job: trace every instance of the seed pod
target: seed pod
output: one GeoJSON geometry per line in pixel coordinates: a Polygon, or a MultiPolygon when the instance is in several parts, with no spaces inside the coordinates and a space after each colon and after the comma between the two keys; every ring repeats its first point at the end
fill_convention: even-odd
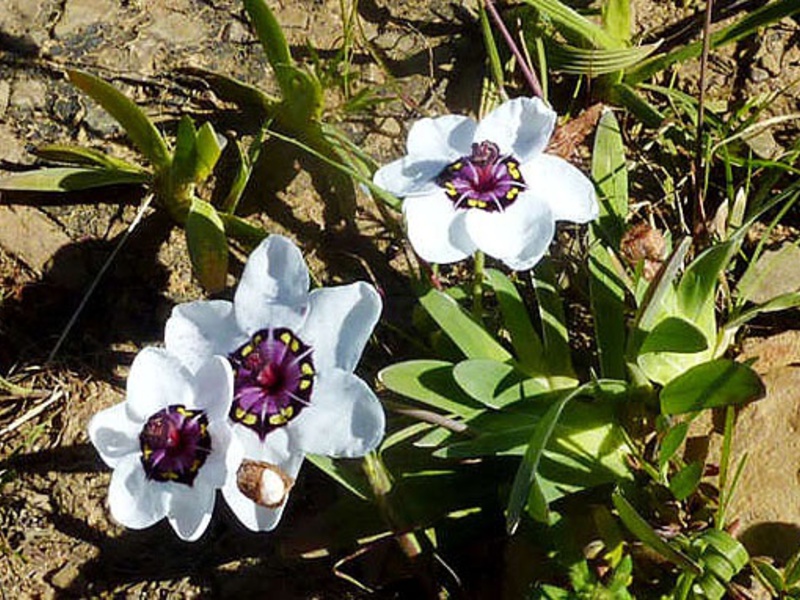
{"type": "Polygon", "coordinates": [[[660,231],[651,227],[646,222],[642,222],[629,229],[624,235],[621,241],[621,254],[630,265],[635,267],[639,262],[643,260],[643,274],[646,280],[650,281],[655,277],[663,264],[666,246],[664,238],[660,231]]]}
{"type": "Polygon", "coordinates": [[[242,493],[257,504],[272,509],[279,507],[284,503],[294,483],[293,479],[277,466],[266,462],[245,459],[238,468],[237,475],[237,486],[242,493]]]}

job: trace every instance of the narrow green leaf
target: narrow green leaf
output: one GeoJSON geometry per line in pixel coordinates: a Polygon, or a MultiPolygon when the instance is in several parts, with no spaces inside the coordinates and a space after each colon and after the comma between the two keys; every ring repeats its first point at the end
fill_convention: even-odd
{"type": "Polygon", "coordinates": [[[611,88],[609,94],[610,102],[627,107],[645,126],[654,129],[660,127],[666,117],[651,103],[647,100],[631,86],[624,83],[616,83],[611,88]]]}
{"type": "Polygon", "coordinates": [[[731,563],[735,573],[737,573],[749,562],[749,555],[743,544],[724,531],[716,529],[709,529],[702,533],[702,540],[731,563]]]}
{"type": "Polygon", "coordinates": [[[510,335],[512,344],[521,368],[529,374],[545,373],[544,351],[540,337],[532,324],[528,313],[528,309],[514,284],[501,271],[489,268],[485,272],[486,279],[494,290],[503,318],[503,322],[510,335]]]}
{"type": "Polygon", "coordinates": [[[647,331],[653,328],[663,313],[663,304],[665,299],[673,289],[673,281],[678,272],[683,265],[683,260],[691,244],[691,238],[687,236],[678,244],[657,276],[650,284],[638,312],[635,322],[635,330],[647,331]]]}
{"type": "Polygon", "coordinates": [[[675,497],[679,501],[686,500],[696,489],[699,484],[703,471],[703,464],[698,461],[694,461],[683,468],[672,477],[669,482],[669,487],[675,497]]]}
{"type": "Polygon", "coordinates": [[[48,161],[76,165],[122,171],[128,171],[136,173],[147,173],[143,168],[95,149],[65,144],[47,144],[39,147],[33,152],[38,156],[48,161]]]}
{"type": "Polygon", "coordinates": [[[669,382],[662,390],[660,395],[661,411],[664,415],[679,414],[730,405],[741,404],[764,397],[765,387],[760,377],[750,366],[727,359],[718,359],[695,366],[685,373],[669,382]]]}
{"type": "Polygon", "coordinates": [[[569,31],[579,36],[594,46],[602,48],[614,48],[618,41],[600,26],[586,18],[558,0],[524,0],[525,4],[532,6],[547,15],[557,24],[569,31]]]}
{"type": "MultiPolygon", "coordinates": [[[[581,386],[568,393],[553,403],[536,426],[513,482],[507,510],[506,527],[509,535],[513,535],[517,528],[531,492],[531,488],[535,483],[541,458],[564,408],[572,399],[584,393],[595,385],[592,383],[581,386]]],[[[547,521],[546,503],[537,502],[538,508],[534,517],[541,521],[547,521]]],[[[536,498],[540,498],[541,494],[537,494],[536,498]]]]}
{"type": "Polygon", "coordinates": [[[557,276],[549,260],[544,260],[535,268],[533,281],[536,289],[536,293],[543,333],[543,341],[545,352],[544,356],[548,367],[546,372],[550,375],[561,375],[574,378],[569,340],[562,300],[558,291],[557,276]]]}
{"type": "Polygon", "coordinates": [[[780,592],[785,592],[787,586],[779,570],[774,567],[768,560],[764,558],[754,557],[750,563],[753,570],[761,581],[769,591],[772,597],[779,597],[780,592]]]}
{"type": "Polygon", "coordinates": [[[221,211],[232,214],[235,213],[250,177],[252,166],[247,154],[243,151],[239,140],[235,140],[231,146],[235,157],[235,173],[228,192],[221,204],[221,211]]]}
{"type": "Polygon", "coordinates": [[[486,358],[503,362],[510,361],[512,357],[482,326],[477,323],[449,296],[435,289],[432,289],[420,298],[420,303],[446,334],[468,358],[486,358]]]}
{"type": "Polygon", "coordinates": [[[227,235],[242,242],[248,247],[252,249],[267,237],[268,233],[262,228],[252,224],[237,216],[225,213],[217,213],[222,221],[227,235]]]}
{"type": "Polygon", "coordinates": [[[625,70],[639,63],[653,53],[658,48],[658,44],[642,46],[607,49],[589,48],[582,48],[563,43],[547,43],[548,55],[552,69],[558,72],[595,77],[625,70]]]}
{"type": "Polygon", "coordinates": [[[119,122],[139,151],[158,169],[168,165],[170,161],[170,154],[166,143],[157,129],[140,108],[134,103],[108,83],[90,74],[75,70],[67,70],[68,75],[72,83],[82,90],[104,108],[113,118],[119,122]]]}
{"type": "Polygon", "coordinates": [[[436,360],[413,360],[394,364],[381,370],[378,375],[379,381],[391,391],[443,411],[448,414],[454,414],[466,418],[474,416],[482,409],[481,405],[466,394],[457,386],[452,374],[453,363],[436,360]]]}
{"type": "Polygon", "coordinates": [[[280,24],[271,10],[265,0],[244,0],[244,6],[258,38],[265,52],[268,61],[273,68],[284,96],[289,82],[284,80],[286,73],[282,68],[295,65],[289,47],[280,24]]]}
{"type": "Polygon", "coordinates": [[[170,174],[175,182],[185,183],[193,181],[193,177],[194,165],[196,161],[196,141],[197,131],[193,120],[187,115],[183,115],[178,125],[175,142],[175,147],[170,174]]]}
{"type": "Polygon", "coordinates": [[[800,549],[798,549],[792,557],[787,561],[784,572],[784,575],[787,586],[793,586],[800,581],[800,549]]]}
{"type": "Polygon", "coordinates": [[[735,576],[736,572],[730,562],[722,556],[714,552],[705,552],[702,557],[703,566],[707,573],[713,575],[723,582],[729,582],[735,576]]]}
{"type": "Polygon", "coordinates": [[[698,578],[692,589],[699,589],[697,595],[702,598],[710,600],[720,600],[726,595],[726,589],[722,583],[711,573],[707,573],[702,577],[698,578]]]}
{"type": "Polygon", "coordinates": [[[618,489],[612,496],[612,501],[623,523],[637,538],[665,558],[696,577],[703,573],[701,566],[687,555],[674,548],[661,538],[639,514],[618,489]]]}
{"type": "Polygon", "coordinates": [[[617,252],[620,247],[620,242],[626,230],[626,219],[628,211],[628,171],[620,126],[612,110],[605,109],[597,127],[592,155],[592,177],[599,191],[600,207],[599,217],[593,226],[597,231],[598,236],[617,252]]]}
{"type": "Polygon", "coordinates": [[[760,314],[779,311],[794,308],[800,307],[800,292],[792,292],[777,297],[761,305],[752,308],[742,313],[724,326],[727,328],[737,328],[756,317],[760,314]]]}
{"type": "Polygon", "coordinates": [[[258,88],[222,74],[196,67],[186,67],[179,70],[189,75],[201,78],[209,87],[213,93],[223,101],[233,103],[258,125],[270,119],[276,118],[280,100],[265,93],[258,88]]]}
{"type": "MultiPolygon", "coordinates": [[[[731,239],[727,242],[721,243],[708,248],[692,261],[681,278],[678,288],[678,301],[682,316],[688,320],[697,324],[701,330],[706,330],[700,322],[708,308],[709,303],[713,305],[715,293],[719,280],[723,275],[727,266],[739,247],[738,240],[731,239]]],[[[713,323],[709,326],[715,330],[713,323]]]]}
{"type": "Polygon", "coordinates": [[[791,243],[785,243],[778,250],[765,252],[755,261],[751,262],[737,285],[737,291],[742,298],[754,303],[763,304],[781,296],[800,290],[800,279],[797,267],[800,262],[800,248],[791,243]]]}
{"type": "Polygon", "coordinates": [[[188,249],[194,272],[203,287],[210,292],[214,293],[224,289],[228,270],[228,245],[223,222],[212,205],[204,200],[193,198],[185,226],[188,249]]]}
{"type": "Polygon", "coordinates": [[[688,432],[689,427],[689,423],[685,421],[676,424],[667,431],[662,440],[658,458],[659,470],[665,469],[664,468],[682,445],[688,432]]]}
{"type": "Polygon", "coordinates": [[[0,190],[6,190],[48,192],[68,192],[114,185],[129,184],[144,184],[150,182],[150,176],[146,173],[105,169],[70,167],[55,167],[10,174],[0,178],[0,190]]]}
{"type": "Polygon", "coordinates": [[[222,147],[215,131],[210,122],[205,122],[197,132],[196,141],[196,161],[193,176],[193,180],[199,183],[205,181],[211,174],[222,152],[222,147]]]}
{"type": "Polygon", "coordinates": [[[595,333],[602,376],[606,378],[624,379],[626,375],[625,358],[624,354],[626,345],[625,296],[625,286],[616,272],[616,266],[609,253],[601,243],[592,227],[590,231],[589,278],[589,288],[595,333]]]}

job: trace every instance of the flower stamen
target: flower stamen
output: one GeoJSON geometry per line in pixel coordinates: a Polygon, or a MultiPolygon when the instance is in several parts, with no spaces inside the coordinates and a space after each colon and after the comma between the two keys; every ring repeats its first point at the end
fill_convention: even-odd
{"type": "Polygon", "coordinates": [[[208,429],[208,419],[204,411],[187,409],[184,405],[171,405],[154,414],[148,419],[139,435],[142,464],[148,479],[163,482],[171,481],[191,486],[211,450],[211,439],[208,429]]]}

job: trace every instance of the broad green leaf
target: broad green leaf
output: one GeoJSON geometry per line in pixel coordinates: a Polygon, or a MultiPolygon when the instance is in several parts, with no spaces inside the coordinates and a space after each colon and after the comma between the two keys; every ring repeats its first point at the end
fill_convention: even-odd
{"type": "Polygon", "coordinates": [[[663,470],[668,463],[682,445],[687,435],[689,427],[689,423],[685,421],[676,424],[667,431],[662,440],[658,458],[659,470],[663,470]]]}
{"type": "Polygon", "coordinates": [[[800,262],[800,249],[794,244],[786,243],[777,250],[764,252],[758,259],[750,264],[737,285],[737,290],[740,296],[746,300],[758,304],[765,304],[776,298],[800,291],[800,270],[798,266],[800,262]]]}
{"type": "Polygon", "coordinates": [[[223,222],[212,205],[206,201],[194,198],[190,207],[185,226],[188,249],[194,272],[203,287],[211,293],[221,291],[225,286],[228,269],[228,245],[223,222]]]}
{"type": "Polygon", "coordinates": [[[585,75],[589,77],[594,77],[622,71],[639,63],[653,53],[658,48],[658,44],[642,46],[617,48],[612,49],[582,48],[562,43],[551,43],[546,45],[551,66],[554,71],[578,75],[585,75]]]}
{"type": "Polygon", "coordinates": [[[785,592],[787,586],[781,573],[765,558],[754,557],[750,563],[753,570],[769,591],[772,597],[779,597],[779,593],[785,592]]]}
{"type": "Polygon", "coordinates": [[[421,304],[444,332],[468,358],[487,358],[502,362],[513,360],[511,356],[482,326],[477,323],[449,296],[435,289],[431,289],[419,299],[421,304]]]}
{"type": "Polygon", "coordinates": [[[591,227],[590,236],[589,273],[590,273],[589,286],[591,304],[594,321],[595,337],[597,344],[602,376],[606,378],[624,379],[626,375],[624,352],[626,345],[625,299],[625,286],[616,271],[616,266],[609,253],[595,234],[595,228],[591,227]]]}
{"type": "Polygon", "coordinates": [[[730,562],[718,553],[713,552],[705,552],[702,557],[703,566],[707,573],[711,573],[716,577],[723,582],[728,582],[735,576],[736,572],[730,562]]]}
{"type": "Polygon", "coordinates": [[[325,456],[308,454],[305,458],[326,474],[337,482],[350,492],[362,500],[366,500],[372,496],[368,482],[360,472],[356,474],[350,469],[344,468],[340,463],[329,457],[325,456]]]}
{"type": "Polygon", "coordinates": [[[107,186],[125,184],[142,184],[150,182],[150,176],[144,173],[109,169],[84,168],[76,167],[55,167],[10,174],[0,178],[0,190],[34,191],[41,192],[68,192],[107,186]]]}
{"type": "Polygon", "coordinates": [[[143,168],[95,149],[65,144],[49,144],[38,147],[34,152],[39,157],[49,161],[77,165],[138,173],[147,173],[143,168]]]}
{"type": "Polygon", "coordinates": [[[764,384],[756,372],[749,366],[727,359],[718,359],[695,366],[685,373],[669,382],[662,390],[660,396],[661,412],[668,415],[679,414],[730,405],[742,404],[763,397],[765,393],[764,384]]]}
{"type": "Polygon", "coordinates": [[[624,47],[630,43],[631,31],[631,19],[630,0],[607,0],[603,3],[602,10],[602,20],[604,29],[617,43],[617,47],[624,47]]]}
{"type": "Polygon", "coordinates": [[[459,386],[474,399],[491,408],[501,408],[497,404],[495,399],[502,392],[518,383],[522,376],[509,364],[489,359],[471,359],[458,363],[453,369],[453,377],[459,386]]]}
{"type": "Polygon", "coordinates": [[[265,230],[237,216],[223,212],[218,214],[223,223],[227,235],[244,243],[248,248],[253,249],[269,235],[265,230]]]}
{"type": "Polygon", "coordinates": [[[448,414],[453,414],[466,418],[476,415],[482,409],[481,405],[460,390],[452,375],[452,363],[434,360],[413,360],[395,364],[381,370],[378,375],[379,381],[391,391],[443,411],[448,414]]]}
{"type": "Polygon", "coordinates": [[[244,6],[258,38],[265,52],[268,61],[275,71],[276,77],[283,93],[286,94],[286,87],[290,84],[282,78],[287,74],[280,68],[293,66],[294,62],[287,42],[279,22],[265,0],[244,0],[244,6]]]}
{"type": "MultiPolygon", "coordinates": [[[[711,49],[736,41],[757,32],[759,28],[796,13],[797,9],[797,0],[777,0],[750,11],[743,17],[726,28],[711,34],[710,41],[711,49]]],[[[625,82],[632,85],[646,80],[677,62],[682,62],[700,56],[703,45],[701,39],[695,42],[679,46],[669,53],[656,56],[625,76],[625,82]]]]}
{"type": "Polygon", "coordinates": [[[252,166],[247,154],[242,149],[239,140],[235,140],[231,146],[235,155],[235,173],[228,192],[221,204],[221,210],[231,214],[235,213],[241,198],[244,192],[252,170],[252,166]]]}
{"type": "Polygon", "coordinates": [[[175,147],[170,174],[175,182],[187,183],[193,181],[193,177],[194,165],[196,161],[196,143],[197,131],[194,122],[188,115],[184,115],[179,122],[175,142],[175,147]]]}
{"type": "Polygon", "coordinates": [[[798,549],[792,557],[787,562],[785,568],[784,575],[787,586],[793,586],[800,581],[800,549],[798,549]]]}
{"type": "Polygon", "coordinates": [[[625,152],[619,124],[613,112],[605,109],[597,127],[592,155],[592,177],[599,191],[600,209],[599,217],[593,226],[597,231],[598,236],[616,251],[620,249],[620,241],[626,230],[626,219],[628,211],[628,170],[625,157],[625,152]]]}
{"type": "MultiPolygon", "coordinates": [[[[641,331],[648,331],[654,327],[659,320],[665,316],[665,305],[669,296],[674,294],[673,280],[682,266],[684,258],[691,244],[691,238],[687,236],[676,247],[654,280],[650,282],[646,293],[639,308],[635,321],[635,329],[641,331]]],[[[643,339],[635,339],[632,335],[629,339],[629,350],[634,349],[638,352],[638,348],[643,339]]]]}
{"type": "Polygon", "coordinates": [[[557,276],[553,267],[548,260],[543,260],[536,268],[534,272],[534,282],[542,327],[544,349],[548,375],[560,375],[568,377],[574,377],[569,340],[563,305],[558,289],[557,276]]]}
{"type": "Polygon", "coordinates": [[[683,468],[672,477],[669,482],[669,487],[675,497],[679,501],[686,500],[696,489],[702,476],[703,470],[703,464],[698,461],[694,461],[683,468]]]}
{"type": "Polygon", "coordinates": [[[677,317],[667,317],[656,325],[646,336],[640,348],[637,363],[648,378],[662,385],[667,383],[696,365],[711,359],[711,350],[704,334],[691,323],[677,317]]]}
{"type": "Polygon", "coordinates": [[[707,573],[702,577],[698,578],[692,588],[699,591],[698,596],[705,599],[712,600],[721,600],[726,594],[726,587],[711,573],[707,573]]]}
{"type": "Polygon", "coordinates": [[[215,131],[210,122],[205,122],[197,132],[196,141],[196,161],[193,176],[193,180],[199,183],[205,181],[211,174],[222,152],[222,147],[215,131]]]}
{"type": "Polygon", "coordinates": [[[558,0],[524,0],[524,3],[534,7],[550,17],[556,24],[577,35],[593,45],[602,48],[614,48],[618,43],[616,39],[597,24],[584,17],[571,8],[558,0]]]}
{"type": "Polygon", "coordinates": [[[503,322],[508,331],[521,368],[529,374],[539,374],[545,372],[545,368],[542,343],[538,333],[532,325],[527,308],[516,287],[502,272],[495,269],[486,269],[485,273],[486,279],[494,290],[503,318],[503,322]]]}
{"type": "MultiPolygon", "coordinates": [[[[519,524],[523,510],[527,504],[532,487],[537,481],[539,463],[564,408],[572,399],[586,392],[592,384],[587,384],[568,393],[553,403],[536,426],[514,480],[510,494],[506,518],[506,527],[509,535],[513,535],[519,524]]],[[[539,509],[533,517],[546,523],[547,517],[546,510],[547,504],[539,504],[539,509]]]]}
{"type": "Polygon", "coordinates": [[[68,75],[72,83],[82,90],[104,108],[113,118],[119,122],[139,151],[158,169],[164,167],[170,163],[170,154],[165,141],[154,125],[137,105],[108,83],[94,76],[84,72],[75,70],[67,70],[68,75]]]}
{"type": "Polygon", "coordinates": [[[665,558],[691,574],[698,576],[703,573],[701,566],[688,556],[671,546],[656,533],[645,519],[641,517],[635,509],[617,489],[612,496],[613,503],[623,523],[637,538],[665,558]]]}
{"type": "Polygon", "coordinates": [[[708,529],[702,533],[701,540],[730,562],[735,572],[738,573],[749,561],[749,556],[747,550],[741,543],[726,532],[716,529],[708,529]]]}

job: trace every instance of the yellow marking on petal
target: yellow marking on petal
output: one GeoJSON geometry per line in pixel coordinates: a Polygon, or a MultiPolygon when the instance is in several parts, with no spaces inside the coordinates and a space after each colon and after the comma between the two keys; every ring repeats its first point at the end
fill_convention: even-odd
{"type": "Polygon", "coordinates": [[[310,363],[306,362],[302,363],[301,362],[300,368],[302,373],[306,375],[313,375],[314,373],[313,367],[312,367],[310,363]]]}
{"type": "Polygon", "coordinates": [[[486,208],[487,206],[487,202],[476,199],[469,199],[467,203],[469,207],[476,208],[486,208]]]}
{"type": "Polygon", "coordinates": [[[296,353],[300,348],[300,344],[298,340],[297,339],[293,339],[290,345],[291,350],[296,353]]]}
{"type": "Polygon", "coordinates": [[[188,413],[184,406],[180,405],[176,407],[176,412],[182,416],[186,417],[187,415],[188,417],[188,413]]]}
{"type": "Polygon", "coordinates": [[[241,349],[240,354],[242,358],[245,358],[254,351],[254,347],[252,345],[248,344],[241,349]]]}
{"type": "Polygon", "coordinates": [[[162,474],[165,479],[176,480],[179,478],[179,474],[173,471],[167,471],[162,474]]]}
{"type": "Polygon", "coordinates": [[[453,163],[450,168],[454,171],[458,171],[462,169],[464,165],[461,161],[460,161],[453,163]]]}
{"type": "Polygon", "coordinates": [[[508,172],[513,179],[517,180],[521,179],[521,174],[518,168],[518,164],[513,162],[506,163],[508,172]]]}
{"type": "Polygon", "coordinates": [[[286,418],[281,414],[277,414],[269,416],[269,424],[276,426],[282,425],[286,423],[286,418]]]}
{"type": "Polygon", "coordinates": [[[202,464],[202,460],[196,459],[193,463],[190,468],[190,472],[194,473],[198,472],[202,464]]]}
{"type": "Polygon", "coordinates": [[[294,409],[291,405],[281,409],[280,413],[287,421],[293,417],[294,415],[294,409]]]}
{"type": "Polygon", "coordinates": [[[517,188],[511,188],[506,194],[505,198],[508,200],[514,200],[519,193],[519,189],[517,188]]]}
{"type": "Polygon", "coordinates": [[[288,345],[291,342],[292,338],[291,334],[288,332],[284,332],[280,337],[280,341],[284,342],[283,343],[288,345]]]}
{"type": "Polygon", "coordinates": [[[142,449],[142,453],[145,460],[149,459],[153,452],[152,448],[148,447],[150,446],[145,445],[142,449]]]}
{"type": "Polygon", "coordinates": [[[263,340],[263,336],[259,334],[255,334],[252,339],[253,345],[259,345],[263,340]]]}
{"type": "Polygon", "coordinates": [[[300,391],[304,391],[308,389],[311,385],[311,380],[309,379],[301,379],[299,383],[298,387],[300,391]]]}

